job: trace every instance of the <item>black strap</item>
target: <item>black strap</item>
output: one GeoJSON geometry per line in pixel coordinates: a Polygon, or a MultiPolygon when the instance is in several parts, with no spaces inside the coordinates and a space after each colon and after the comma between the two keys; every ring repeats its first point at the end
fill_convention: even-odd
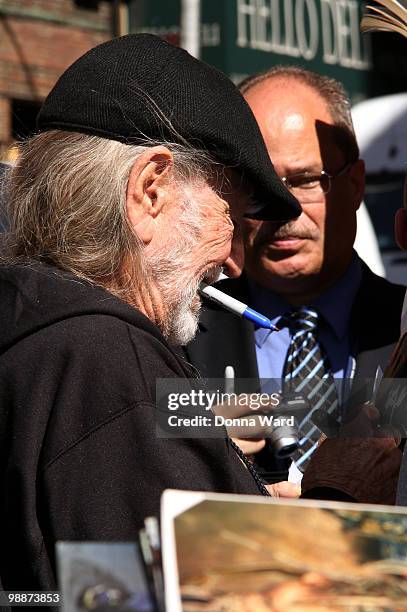
{"type": "Polygon", "coordinates": [[[271,496],[253,464],[249,460],[245,454],[240,448],[234,441],[230,439],[231,446],[245,465],[250,472],[255,481],[258,488],[260,492],[263,496],[271,496]]]}

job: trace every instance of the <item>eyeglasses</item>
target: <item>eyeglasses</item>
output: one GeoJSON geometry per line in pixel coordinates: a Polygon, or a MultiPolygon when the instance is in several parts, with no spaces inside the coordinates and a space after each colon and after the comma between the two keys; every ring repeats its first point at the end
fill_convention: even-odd
{"type": "Polygon", "coordinates": [[[282,177],[281,179],[289,191],[291,191],[298,199],[303,201],[308,199],[312,200],[319,196],[329,193],[331,189],[333,180],[345,174],[355,162],[349,162],[335,174],[331,175],[323,170],[318,173],[305,172],[282,177]]]}

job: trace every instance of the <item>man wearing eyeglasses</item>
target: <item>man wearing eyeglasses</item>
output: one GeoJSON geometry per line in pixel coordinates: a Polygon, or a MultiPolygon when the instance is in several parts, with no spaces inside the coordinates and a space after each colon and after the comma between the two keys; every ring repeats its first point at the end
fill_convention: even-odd
{"type": "MultiPolygon", "coordinates": [[[[300,447],[290,479],[299,479],[313,453],[321,433],[314,425],[309,413],[318,408],[327,413],[331,423],[339,423],[341,416],[340,402],[345,392],[346,380],[356,375],[374,377],[378,365],[384,366],[397,339],[404,289],[374,275],[353,250],[356,231],[356,214],[364,193],[364,163],[360,158],[350,113],[350,103],[341,85],[332,79],[296,67],[276,67],[266,73],[250,77],[241,86],[241,90],[255,115],[277,173],[302,206],[302,213],[296,220],[280,223],[246,220],[244,226],[246,258],[245,277],[236,281],[224,281],[220,287],[266,315],[282,329],[279,333],[272,334],[208,305],[201,318],[201,332],[188,349],[189,358],[206,377],[221,377],[227,364],[233,366],[236,378],[277,379],[283,390],[298,392],[308,401],[310,408],[301,425],[300,447]]],[[[264,467],[263,475],[270,482],[286,480],[289,463],[272,460],[264,440],[246,441],[240,443],[246,453],[258,453],[255,460],[264,467]]]]}

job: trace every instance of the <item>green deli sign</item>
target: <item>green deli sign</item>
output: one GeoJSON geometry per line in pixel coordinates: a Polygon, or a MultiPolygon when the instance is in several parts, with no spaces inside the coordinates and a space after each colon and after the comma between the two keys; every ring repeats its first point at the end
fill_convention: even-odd
{"type": "MultiPolygon", "coordinates": [[[[359,26],[364,4],[357,0],[201,0],[201,59],[220,68],[237,82],[248,75],[278,64],[295,64],[338,79],[344,84],[354,102],[372,94],[372,71],[373,59],[371,37],[360,34],[359,26]]],[[[181,6],[180,0],[129,0],[129,12],[131,31],[148,31],[162,36],[175,43],[179,43],[181,6]]]]}
{"type": "Polygon", "coordinates": [[[352,69],[363,70],[369,68],[369,54],[366,46],[361,39],[359,29],[361,5],[355,0],[236,0],[236,15],[237,29],[236,46],[288,57],[320,62],[329,66],[337,65],[352,69]]]}

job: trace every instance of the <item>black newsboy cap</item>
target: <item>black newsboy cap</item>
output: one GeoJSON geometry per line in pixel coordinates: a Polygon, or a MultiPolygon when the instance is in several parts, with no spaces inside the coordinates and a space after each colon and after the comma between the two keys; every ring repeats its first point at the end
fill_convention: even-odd
{"type": "Polygon", "coordinates": [[[137,34],[114,39],[92,49],[80,58],[64,72],[44,102],[37,119],[39,131],[54,129],[70,130],[103,137],[134,145],[145,140],[175,142],[206,151],[215,160],[240,172],[251,184],[257,209],[248,216],[268,220],[288,220],[298,216],[301,211],[298,203],[275,173],[255,119],[248,105],[232,82],[220,71],[192,57],[185,51],[149,34],[137,34]]]}

